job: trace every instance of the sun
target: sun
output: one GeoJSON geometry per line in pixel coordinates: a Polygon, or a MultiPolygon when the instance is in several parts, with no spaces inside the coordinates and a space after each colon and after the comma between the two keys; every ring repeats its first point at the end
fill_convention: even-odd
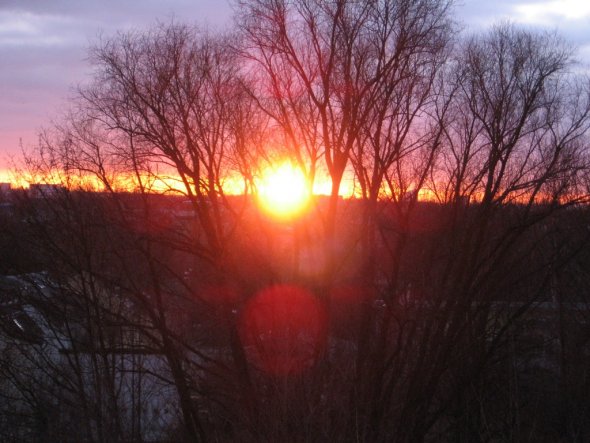
{"type": "Polygon", "coordinates": [[[276,167],[268,167],[263,174],[258,186],[258,199],[261,206],[264,211],[277,218],[284,219],[289,219],[301,213],[305,208],[309,202],[310,198],[309,192],[305,177],[301,170],[293,165],[289,162],[285,162],[276,167]]]}

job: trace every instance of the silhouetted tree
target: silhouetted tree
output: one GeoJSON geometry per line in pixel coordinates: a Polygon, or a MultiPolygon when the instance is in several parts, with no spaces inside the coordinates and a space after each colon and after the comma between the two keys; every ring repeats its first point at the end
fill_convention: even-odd
{"type": "MultiPolygon", "coordinates": [[[[429,70],[436,72],[436,57],[446,46],[451,27],[447,14],[449,3],[445,1],[358,2],[345,0],[332,2],[308,1],[245,0],[237,2],[240,11],[239,21],[244,39],[242,52],[247,61],[246,66],[254,72],[254,92],[261,107],[281,129],[286,141],[287,152],[295,159],[311,180],[315,178],[320,158],[331,179],[330,203],[325,215],[326,275],[331,276],[335,266],[333,248],[337,207],[342,181],[355,147],[367,141],[363,131],[374,125],[392,124],[388,106],[399,98],[399,106],[409,105],[402,114],[411,121],[417,111],[415,100],[420,92],[411,91],[412,85],[428,83],[429,70]]],[[[380,177],[387,165],[381,165],[371,179],[371,193],[375,194],[381,186],[380,177]]],[[[377,145],[378,158],[374,164],[380,163],[386,156],[377,145]]],[[[356,157],[359,172],[364,161],[356,157]]],[[[423,94],[423,102],[429,96],[428,89],[423,94]]],[[[360,183],[367,183],[364,171],[360,183]]]]}
{"type": "MultiPolygon", "coordinates": [[[[588,80],[572,73],[572,51],[557,36],[505,24],[461,41],[454,33],[448,1],[239,0],[239,36],[208,35],[174,23],[101,41],[91,53],[96,72],[90,85],[82,89],[62,124],[43,134],[38,151],[27,160],[31,175],[64,187],[24,206],[29,210],[21,220],[41,268],[60,283],[52,332],[76,325],[65,341],[76,345],[81,328],[88,340],[66,353],[68,369],[79,378],[74,390],[77,404],[95,404],[101,420],[84,411],[88,436],[101,441],[128,436],[117,387],[126,369],[112,346],[124,346],[123,331],[132,329],[143,347],[165,363],[164,368],[145,368],[139,360],[132,361],[136,373],[153,376],[175,390],[183,426],[178,438],[189,440],[411,442],[517,440],[536,433],[541,424],[527,400],[541,396],[536,381],[548,378],[534,361],[546,345],[533,334],[558,315],[562,384],[557,393],[570,411],[581,402],[571,392],[585,386],[584,375],[569,356],[577,312],[562,293],[588,286],[584,271],[589,177],[588,140],[590,106],[588,80]],[[255,179],[259,165],[285,155],[300,165],[311,187],[324,168],[331,182],[331,194],[297,221],[281,223],[260,215],[255,204],[255,179]],[[339,204],[343,178],[349,172],[361,188],[355,199],[339,204]],[[229,196],[230,180],[239,183],[244,196],[229,196]],[[319,248],[325,259],[312,260],[319,248]],[[93,377],[78,376],[91,367],[93,377]]],[[[560,433],[547,424],[542,431],[575,438],[588,433],[585,410],[560,433]]],[[[65,373],[63,367],[52,367],[55,381],[65,373]]],[[[27,386],[8,364],[4,371],[27,386]]]]}

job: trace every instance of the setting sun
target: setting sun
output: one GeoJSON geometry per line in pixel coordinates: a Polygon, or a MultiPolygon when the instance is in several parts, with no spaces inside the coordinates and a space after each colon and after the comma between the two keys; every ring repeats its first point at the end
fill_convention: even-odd
{"type": "Polygon", "coordinates": [[[286,162],[275,168],[269,167],[264,173],[259,184],[259,192],[258,196],[260,204],[264,210],[276,217],[283,218],[289,218],[301,212],[308,203],[310,197],[304,174],[290,163],[286,162]]]}

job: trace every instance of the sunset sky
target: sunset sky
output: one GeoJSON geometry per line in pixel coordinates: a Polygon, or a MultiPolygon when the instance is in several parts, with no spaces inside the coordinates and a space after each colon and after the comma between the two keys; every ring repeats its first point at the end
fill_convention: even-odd
{"type": "MultiPolygon", "coordinates": [[[[86,60],[87,49],[101,34],[108,36],[119,30],[144,28],[158,21],[169,21],[172,17],[181,22],[195,23],[219,29],[231,22],[232,9],[227,1],[217,0],[0,0],[0,172],[7,169],[10,156],[20,156],[19,139],[25,148],[34,144],[39,129],[50,124],[52,119],[58,119],[75,86],[89,79],[90,67],[86,60]]],[[[532,26],[543,26],[558,30],[579,48],[579,59],[585,64],[590,64],[590,2],[586,0],[463,0],[457,2],[456,16],[468,30],[476,30],[503,19],[532,26]]]]}

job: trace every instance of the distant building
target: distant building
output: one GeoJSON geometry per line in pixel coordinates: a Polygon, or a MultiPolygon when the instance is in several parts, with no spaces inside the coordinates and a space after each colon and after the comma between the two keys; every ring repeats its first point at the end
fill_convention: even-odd
{"type": "Polygon", "coordinates": [[[29,196],[32,198],[43,198],[52,197],[58,195],[58,193],[64,189],[64,187],[60,185],[50,184],[31,184],[29,187],[29,196]]]}
{"type": "Polygon", "coordinates": [[[0,183],[0,215],[11,215],[13,210],[13,205],[11,201],[12,195],[11,187],[11,183],[0,183]]]}
{"type": "Polygon", "coordinates": [[[8,424],[12,424],[11,435],[20,436],[13,441],[31,441],[30,434],[39,421],[26,397],[29,382],[35,380],[50,388],[56,402],[64,398],[76,405],[87,402],[95,408],[87,411],[75,407],[61,408],[53,417],[52,429],[70,430],[73,423],[84,417],[108,427],[110,414],[120,415],[125,425],[121,432],[127,437],[123,441],[141,441],[162,442],[175,425],[178,416],[174,385],[163,383],[160,378],[153,375],[167,373],[166,359],[158,351],[152,351],[134,326],[120,327],[108,322],[100,323],[102,342],[89,333],[88,323],[97,319],[87,317],[81,312],[66,319],[62,318],[63,308],[74,309],[73,305],[61,304],[67,289],[53,282],[45,272],[25,275],[0,275],[0,353],[3,357],[2,364],[12,370],[10,378],[0,377],[0,396],[11,399],[9,403],[0,401],[0,436],[5,435],[8,424]],[[109,413],[103,416],[106,403],[104,397],[93,395],[92,387],[99,385],[104,388],[107,379],[118,387],[114,403],[109,399],[109,413]],[[67,384],[67,390],[62,391],[59,382],[54,385],[51,376],[56,380],[75,373],[78,383],[67,384]],[[12,422],[6,421],[7,409],[16,417],[12,422]],[[102,364],[106,354],[109,359],[108,371],[102,364]],[[94,410],[102,411],[97,415],[92,415],[94,410]]]}

